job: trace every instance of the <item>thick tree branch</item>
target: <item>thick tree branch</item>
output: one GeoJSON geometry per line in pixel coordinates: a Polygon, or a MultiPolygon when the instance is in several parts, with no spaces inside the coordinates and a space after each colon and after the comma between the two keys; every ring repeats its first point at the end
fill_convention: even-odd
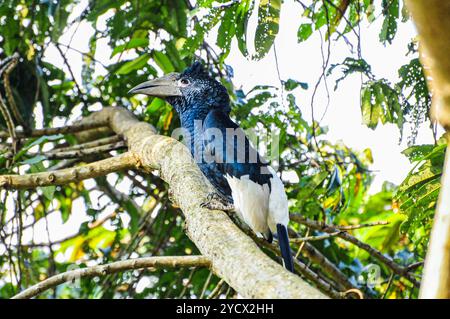
{"type": "Polygon", "coordinates": [[[0,175],[0,188],[25,189],[34,188],[40,186],[62,185],[90,178],[93,178],[122,170],[134,168],[138,165],[138,161],[135,155],[129,152],[122,154],[115,157],[106,159],[80,166],[60,170],[22,175],[0,175]]]}
{"type": "Polygon", "coordinates": [[[12,299],[28,299],[36,296],[44,291],[66,282],[74,281],[80,278],[87,277],[103,276],[109,274],[130,270],[146,268],[166,268],[189,267],[210,267],[210,262],[207,257],[199,256],[165,256],[163,257],[145,257],[115,262],[108,264],[89,267],[65,272],[51,277],[29,288],[12,297],[12,299]]]}
{"type": "Polygon", "coordinates": [[[443,175],[441,182],[442,186],[436,210],[433,227],[424,268],[424,274],[420,294],[420,298],[450,298],[450,60],[448,56],[450,51],[450,40],[449,36],[450,24],[450,2],[435,0],[424,1],[418,0],[409,0],[406,2],[416,25],[420,36],[421,61],[427,75],[427,80],[433,94],[431,115],[447,130],[447,137],[448,143],[446,157],[444,164],[443,175]]]}
{"type": "MultiPolygon", "coordinates": [[[[106,126],[126,140],[128,147],[134,161],[132,165],[146,172],[158,169],[162,179],[166,181],[170,186],[172,198],[181,209],[185,217],[185,225],[187,234],[196,245],[202,254],[211,261],[213,271],[244,297],[252,298],[327,298],[324,294],[304,281],[299,277],[289,272],[262,252],[251,238],[247,237],[230,219],[223,211],[212,211],[201,207],[207,196],[213,189],[194,162],[189,150],[182,144],[171,138],[155,134],[155,130],[150,124],[138,121],[133,114],[122,108],[108,107],[100,111],[92,114],[76,125],[79,126],[87,123],[91,125],[106,126]]],[[[12,186],[8,175],[4,183],[12,186]]],[[[70,173],[73,169],[66,169],[58,172],[70,173]]],[[[105,160],[114,165],[115,158],[105,160]]],[[[114,171],[111,166],[104,173],[114,171]]],[[[41,173],[44,177],[48,177],[50,173],[41,173]]],[[[91,137],[95,132],[87,134],[91,137]]],[[[55,179],[52,184],[60,181],[55,179]]],[[[30,183],[27,187],[37,184],[30,183]]]]}

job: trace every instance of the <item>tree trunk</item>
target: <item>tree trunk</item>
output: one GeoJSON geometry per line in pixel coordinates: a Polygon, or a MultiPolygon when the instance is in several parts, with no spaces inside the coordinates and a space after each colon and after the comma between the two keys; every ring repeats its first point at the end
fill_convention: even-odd
{"type": "MultiPolygon", "coordinates": [[[[407,4],[419,31],[421,58],[433,97],[431,114],[447,131],[448,145],[450,144],[449,136],[450,124],[450,60],[449,56],[450,48],[450,2],[439,0],[408,0],[407,4]]],[[[420,298],[450,298],[450,147],[448,146],[441,182],[442,186],[436,210],[433,228],[426,258],[423,278],[420,293],[420,298]]]]}

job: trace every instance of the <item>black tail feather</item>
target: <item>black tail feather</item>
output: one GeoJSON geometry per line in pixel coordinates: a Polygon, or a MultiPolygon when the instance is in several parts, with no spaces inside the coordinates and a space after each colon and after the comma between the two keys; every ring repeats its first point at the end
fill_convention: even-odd
{"type": "Polygon", "coordinates": [[[277,224],[277,232],[279,245],[282,257],[284,262],[285,268],[294,273],[294,265],[290,247],[287,229],[284,225],[280,224],[277,224]]]}

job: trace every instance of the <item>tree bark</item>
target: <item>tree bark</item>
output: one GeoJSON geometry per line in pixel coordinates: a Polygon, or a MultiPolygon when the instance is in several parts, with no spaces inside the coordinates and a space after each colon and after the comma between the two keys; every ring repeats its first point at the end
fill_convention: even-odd
{"type": "MultiPolygon", "coordinates": [[[[447,139],[450,146],[450,61],[449,57],[450,47],[450,2],[439,0],[408,0],[407,4],[420,35],[420,43],[421,59],[433,97],[431,114],[447,131],[447,139]]],[[[420,298],[450,298],[450,147],[448,146],[446,156],[441,184],[442,186],[436,210],[433,227],[425,263],[424,272],[420,293],[420,298]]]]}
{"type": "Polygon", "coordinates": [[[61,185],[79,181],[90,178],[93,178],[106,175],[113,172],[135,168],[138,160],[133,153],[127,152],[114,157],[109,158],[84,165],[70,168],[47,172],[42,172],[33,174],[19,175],[0,175],[0,188],[27,189],[34,188],[41,186],[61,185]]]}

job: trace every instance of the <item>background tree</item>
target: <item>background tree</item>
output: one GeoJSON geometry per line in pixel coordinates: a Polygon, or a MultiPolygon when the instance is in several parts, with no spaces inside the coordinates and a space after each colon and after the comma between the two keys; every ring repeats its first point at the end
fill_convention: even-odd
{"type": "MultiPolygon", "coordinates": [[[[58,1],[8,0],[0,4],[0,71],[1,141],[0,216],[0,298],[12,297],[24,289],[64,271],[139,257],[198,255],[208,250],[207,244],[197,241],[199,212],[191,210],[185,187],[180,188],[156,154],[138,162],[148,169],[144,173],[132,155],[148,149],[104,111],[93,113],[105,106],[120,106],[132,111],[139,121],[153,124],[159,135],[168,135],[180,125],[176,113],[163,100],[129,96],[127,92],[133,85],[165,73],[182,70],[200,57],[208,64],[210,72],[226,86],[232,98],[234,118],[257,136],[266,136],[268,131],[279,130],[278,150],[268,143],[269,159],[280,153],[279,164],[290,201],[292,247],[296,254],[296,269],[300,277],[329,297],[416,298],[439,190],[446,144],[430,123],[435,136],[435,144],[414,145],[420,123],[428,122],[431,99],[417,49],[419,41],[415,38],[408,47],[411,61],[398,70],[399,82],[392,83],[374,74],[360,51],[361,22],[383,19],[379,40],[387,45],[394,41],[398,23],[410,19],[403,1],[337,0],[298,1],[308,22],[298,25],[298,41],[307,41],[313,33],[319,32],[326,46],[331,47],[331,40],[352,43],[358,49],[341,63],[330,65],[326,55],[321,77],[308,88],[315,91],[330,74],[342,73],[335,86],[353,73],[361,76],[361,112],[363,122],[372,129],[383,123],[395,123],[402,132],[408,126],[412,132],[408,137],[410,147],[403,152],[416,165],[400,186],[385,183],[381,192],[370,196],[367,191],[374,175],[368,168],[372,160],[371,151],[357,152],[341,144],[332,144],[324,138],[325,129],[314,119],[304,118],[294,95],[295,90],[307,90],[309,85],[294,79],[282,81],[281,88],[258,86],[246,93],[233,86],[233,69],[225,63],[232,41],[237,41],[241,53],[251,59],[262,59],[272,48],[278,32],[281,1],[196,1],[96,1],[62,0],[58,1]],[[56,217],[65,222],[81,209],[86,211],[90,221],[78,223],[78,232],[53,242],[49,226],[56,217]],[[88,53],[59,40],[62,34],[84,23],[90,24],[95,31],[89,42],[88,53]],[[66,56],[71,50],[83,56],[82,81],[78,83],[66,56]],[[254,38],[255,54],[248,54],[248,22],[253,13],[258,17],[254,38]],[[117,59],[106,66],[95,58],[97,48],[107,45],[117,59]],[[45,58],[45,51],[56,49],[65,63],[64,69],[45,58]],[[217,30],[216,43],[206,41],[212,30],[217,30]],[[44,173],[23,179],[12,177],[18,174],[44,173]],[[47,234],[45,241],[36,241],[33,233],[47,234]],[[78,16],[68,18],[75,7],[82,8],[78,16]],[[70,176],[60,176],[58,170],[67,168],[70,176]],[[85,166],[94,168],[84,176],[82,171],[85,166]],[[288,177],[288,173],[297,176],[298,182],[288,177]],[[148,171],[156,164],[159,171],[148,171]],[[98,69],[106,71],[106,75],[99,75],[98,69]]],[[[106,298],[110,297],[233,298],[237,292],[251,297],[254,291],[243,291],[228,275],[233,268],[212,259],[200,257],[185,263],[186,267],[174,271],[153,260],[112,273],[105,270],[93,280],[81,278],[76,285],[63,282],[74,278],[69,276],[53,282],[49,290],[33,290],[43,298],[106,298]]],[[[277,249],[253,237],[269,258],[279,260],[277,249]]],[[[124,122],[139,125],[122,111],[116,111],[124,122]]],[[[196,185],[200,198],[207,186],[197,181],[196,185]]],[[[300,287],[297,278],[289,277],[293,289],[300,287]]],[[[221,215],[221,224],[231,227],[226,216],[221,215]]],[[[265,271],[277,271],[269,267],[260,269],[261,279],[265,271]]],[[[254,289],[263,296],[266,287],[262,286],[254,289]]],[[[145,126],[149,136],[155,133],[145,126]]]]}

